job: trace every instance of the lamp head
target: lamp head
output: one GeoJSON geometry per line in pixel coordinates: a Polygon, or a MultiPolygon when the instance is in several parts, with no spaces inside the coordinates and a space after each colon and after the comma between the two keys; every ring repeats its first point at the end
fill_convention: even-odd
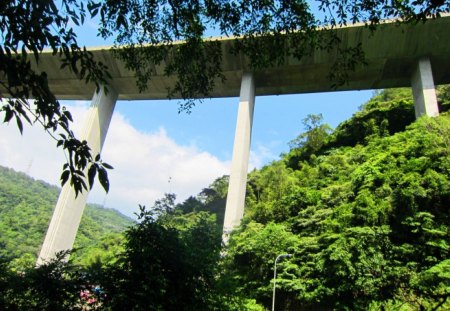
{"type": "Polygon", "coordinates": [[[276,259],[276,260],[284,258],[290,258],[294,255],[290,254],[283,254],[279,255],[276,259]]]}

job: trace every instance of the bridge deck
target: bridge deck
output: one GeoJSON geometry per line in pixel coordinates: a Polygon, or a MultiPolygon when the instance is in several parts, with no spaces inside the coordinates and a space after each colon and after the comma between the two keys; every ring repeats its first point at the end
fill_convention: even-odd
{"type": "MultiPolygon", "coordinates": [[[[415,25],[405,25],[399,26],[393,23],[383,24],[372,36],[369,29],[363,26],[349,26],[336,30],[342,41],[342,47],[352,47],[361,42],[367,61],[367,66],[359,66],[350,75],[348,82],[337,90],[351,90],[374,89],[411,86],[411,75],[418,58],[429,57],[432,65],[434,80],[436,84],[450,83],[450,16],[444,16],[438,19],[415,25]]],[[[256,95],[274,95],[333,91],[328,75],[337,56],[336,48],[329,51],[316,51],[310,56],[304,58],[299,61],[291,57],[287,59],[284,65],[254,72],[256,88],[256,95]]],[[[147,91],[141,93],[137,90],[134,74],[125,68],[124,64],[113,56],[109,48],[91,48],[96,58],[107,65],[112,76],[112,84],[122,100],[145,99],[163,99],[167,97],[167,88],[173,85],[175,78],[162,76],[163,66],[155,67],[157,75],[152,78],[147,91]]],[[[47,73],[52,91],[61,99],[91,99],[94,89],[94,85],[88,85],[77,79],[69,70],[61,70],[59,59],[49,53],[43,53],[40,58],[39,69],[47,73]]],[[[221,40],[223,55],[223,72],[226,78],[224,83],[218,82],[210,97],[231,97],[239,95],[242,72],[250,69],[242,55],[232,55],[227,52],[233,39],[221,40]]]]}

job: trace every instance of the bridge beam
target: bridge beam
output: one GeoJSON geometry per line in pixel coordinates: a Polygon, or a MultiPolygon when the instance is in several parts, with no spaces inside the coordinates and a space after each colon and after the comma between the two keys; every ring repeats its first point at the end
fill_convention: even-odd
{"type": "Polygon", "coordinates": [[[429,58],[421,58],[418,62],[412,76],[412,86],[414,101],[416,118],[425,115],[432,117],[438,116],[439,113],[436,94],[432,71],[431,64],[429,58]]]}
{"type": "Polygon", "coordinates": [[[226,205],[223,231],[224,235],[224,241],[226,242],[228,235],[233,229],[239,225],[244,213],[244,208],[249,157],[255,98],[255,87],[253,73],[244,73],[241,82],[240,97],[234,143],[230,177],[226,205]]]}
{"type": "MultiPolygon", "coordinates": [[[[75,198],[75,192],[68,182],[63,186],[61,191],[49,226],[37,262],[37,266],[55,257],[56,252],[72,249],[87,199],[89,191],[84,191],[75,198]]],[[[94,94],[88,114],[88,117],[84,125],[83,132],[80,138],[87,141],[91,149],[92,155],[95,156],[100,153],[106,136],[118,96],[117,92],[109,86],[106,94],[103,87],[99,91],[94,94]]]]}

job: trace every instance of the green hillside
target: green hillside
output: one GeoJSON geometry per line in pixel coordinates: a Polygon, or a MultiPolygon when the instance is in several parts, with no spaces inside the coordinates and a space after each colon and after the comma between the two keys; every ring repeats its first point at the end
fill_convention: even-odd
{"type": "MultiPolygon", "coordinates": [[[[247,191],[246,212],[242,227],[231,237],[227,260],[227,277],[235,291],[270,307],[274,259],[278,254],[291,253],[293,257],[280,263],[279,270],[278,310],[449,310],[450,291],[450,118],[447,112],[436,118],[423,117],[415,122],[412,98],[409,92],[402,90],[388,90],[380,93],[363,106],[360,111],[332,132],[321,121],[320,116],[309,116],[305,122],[306,131],[293,140],[291,151],[280,159],[250,174],[247,191]]],[[[448,87],[439,89],[441,112],[448,109],[448,87]]]]}
{"type": "MultiPolygon", "coordinates": [[[[47,310],[53,308],[81,310],[187,310],[262,311],[272,309],[274,261],[278,255],[289,253],[293,257],[280,260],[277,265],[276,310],[352,310],[387,311],[450,310],[450,115],[450,87],[438,88],[441,116],[434,118],[425,117],[415,120],[411,93],[406,89],[380,91],[352,117],[333,130],[322,122],[321,115],[310,115],[304,121],[305,130],[290,142],[291,150],[278,160],[250,173],[247,185],[245,215],[240,227],[231,235],[227,246],[221,245],[221,227],[227,192],[228,176],[220,177],[198,195],[176,205],[174,194],[167,194],[148,209],[141,207],[139,221],[122,235],[106,235],[95,244],[87,245],[91,238],[98,236],[95,221],[90,218],[77,243],[84,246],[84,256],[74,258],[79,265],[57,261],[37,268],[32,267],[19,274],[0,261],[0,303],[16,309],[47,310]],[[95,303],[91,305],[80,299],[80,290],[91,289],[94,283],[101,289],[95,295],[95,303]]],[[[40,182],[34,182],[19,192],[28,178],[5,169],[1,176],[18,175],[15,184],[2,177],[2,184],[6,184],[0,198],[3,212],[5,202],[17,209],[17,213],[5,213],[8,217],[2,218],[2,229],[10,236],[1,240],[13,253],[14,247],[32,248],[33,236],[20,234],[20,230],[41,223],[40,205],[54,205],[38,193],[53,192],[52,187],[40,182]]]]}
{"type": "MultiPolygon", "coordinates": [[[[4,258],[13,259],[24,262],[34,262],[48,226],[54,206],[58,197],[59,189],[42,181],[35,180],[22,173],[0,166],[0,256],[4,258]]],[[[83,215],[78,234],[75,243],[75,247],[83,249],[95,244],[107,235],[123,231],[134,222],[115,210],[88,204],[83,215]]]]}

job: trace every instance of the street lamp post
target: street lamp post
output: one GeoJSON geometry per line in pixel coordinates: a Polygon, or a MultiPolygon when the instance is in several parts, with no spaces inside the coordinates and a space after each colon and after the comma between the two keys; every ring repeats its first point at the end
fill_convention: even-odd
{"type": "Polygon", "coordinates": [[[276,257],[274,264],[274,270],[273,287],[273,292],[272,307],[272,311],[275,311],[275,300],[276,284],[277,266],[277,264],[278,260],[284,258],[289,258],[293,256],[290,254],[281,254],[276,257]]]}

